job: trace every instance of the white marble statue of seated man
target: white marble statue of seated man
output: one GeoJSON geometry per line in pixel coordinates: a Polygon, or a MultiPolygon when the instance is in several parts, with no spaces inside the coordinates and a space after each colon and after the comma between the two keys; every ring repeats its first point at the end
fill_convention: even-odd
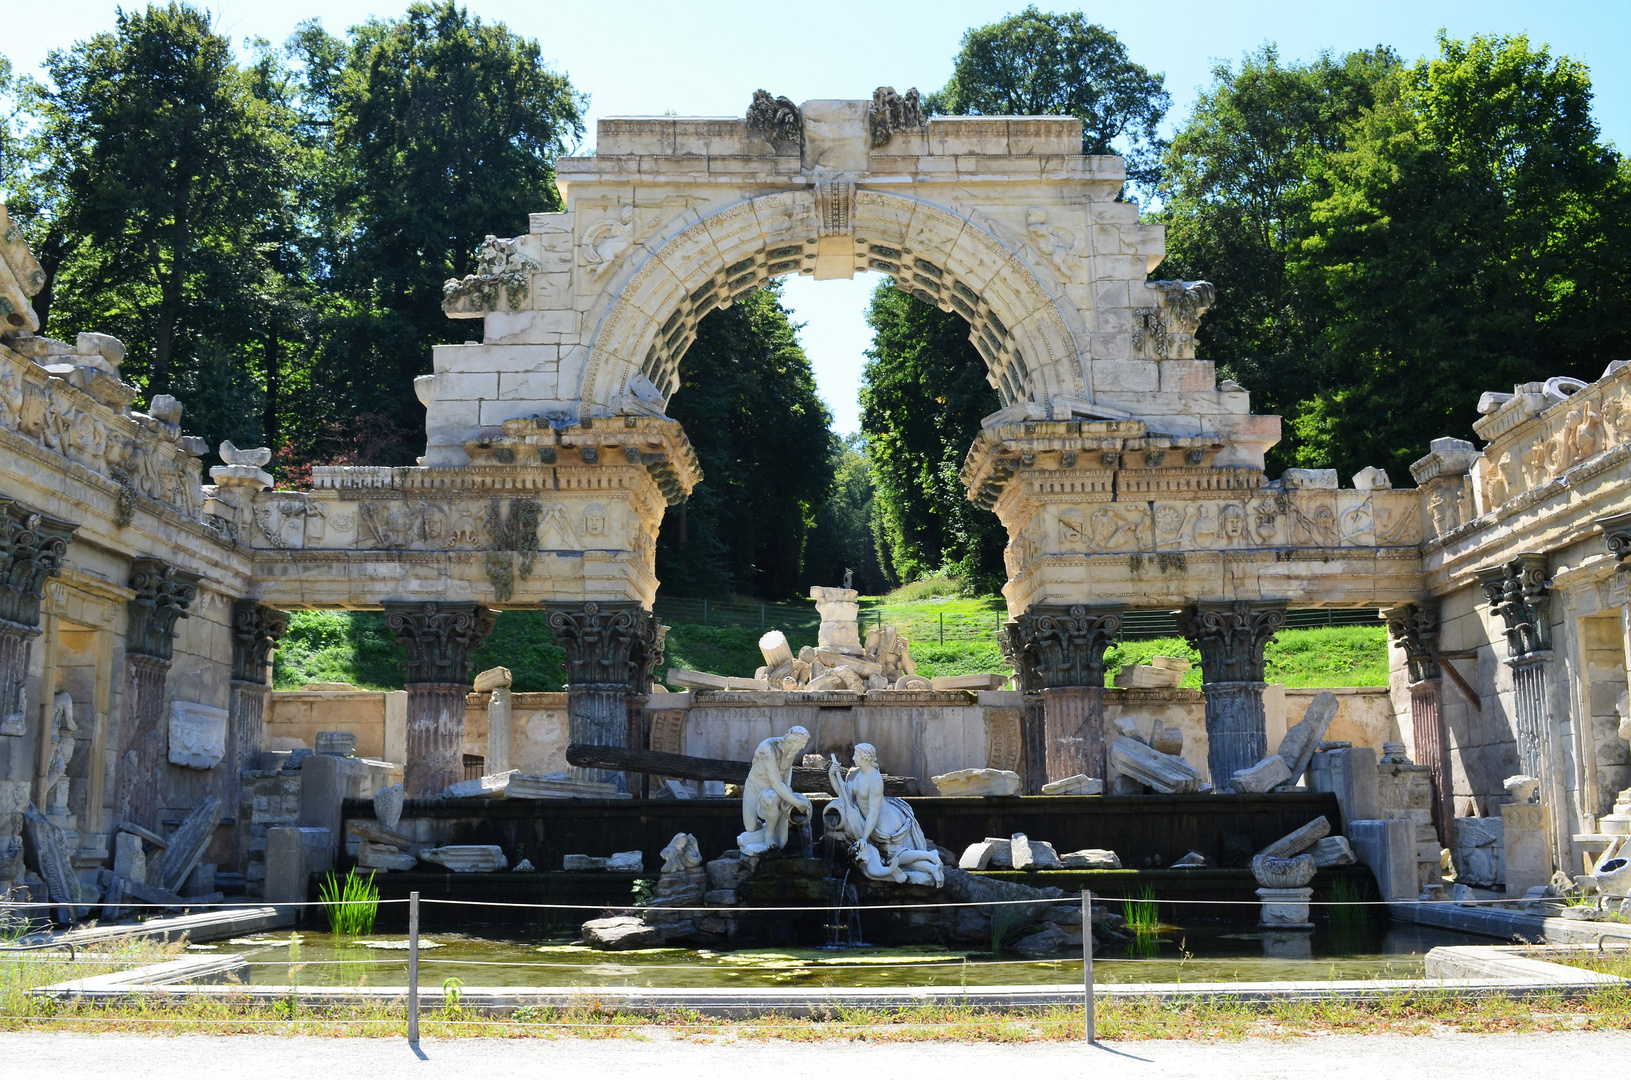
{"type": "Polygon", "coordinates": [[[829,780],[836,796],[824,811],[824,828],[849,841],[851,854],[869,880],[939,886],[944,885],[944,869],[938,852],[928,843],[909,805],[900,799],[887,797],[874,746],[860,742],[854,750],[855,767],[846,774],[835,762],[829,769],[829,780]]]}
{"type": "Polygon", "coordinates": [[[766,739],[755,749],[748,777],[743,789],[743,820],[746,831],[737,837],[738,848],[746,856],[756,856],[785,847],[793,813],[798,812],[808,815],[811,811],[810,799],[792,790],[791,783],[792,768],[801,757],[810,735],[802,726],[794,726],[783,736],[766,739]]]}

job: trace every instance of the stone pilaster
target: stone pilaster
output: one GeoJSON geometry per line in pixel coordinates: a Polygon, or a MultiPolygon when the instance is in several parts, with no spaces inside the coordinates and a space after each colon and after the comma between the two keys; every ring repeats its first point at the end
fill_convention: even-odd
{"type": "Polygon", "coordinates": [[[1434,821],[1441,846],[1450,846],[1453,842],[1452,778],[1447,732],[1442,715],[1442,669],[1438,653],[1439,617],[1437,602],[1428,602],[1397,606],[1384,613],[1392,641],[1405,655],[1412,714],[1412,731],[1416,762],[1431,768],[1434,821]]]}
{"type": "Polygon", "coordinates": [[[117,779],[119,817],[156,831],[158,827],[158,783],[165,755],[163,730],[167,677],[173,658],[175,627],[197,595],[200,578],[151,558],[134,559],[129,587],[137,594],[127,602],[125,718],[120,731],[117,779]]]}
{"type": "Polygon", "coordinates": [[[1552,741],[1552,725],[1547,668],[1552,655],[1548,561],[1546,554],[1527,551],[1506,562],[1476,571],[1492,613],[1501,617],[1507,642],[1505,663],[1512,669],[1514,692],[1514,714],[1517,748],[1523,773],[1541,779],[1542,801],[1558,809],[1551,818],[1559,834],[1553,837],[1553,859],[1560,866],[1567,857],[1562,840],[1567,832],[1561,813],[1564,802],[1564,769],[1552,741]]]}
{"type": "MultiPolygon", "coordinates": [[[[1122,606],[1032,606],[1004,627],[1004,650],[1021,675],[1022,689],[1041,696],[1043,758],[1047,781],[1083,774],[1105,779],[1107,766],[1104,724],[1104,650],[1114,641],[1121,623],[1122,606]]],[[[1033,738],[1027,738],[1027,750],[1031,751],[1033,738]]]]}
{"type": "MultiPolygon", "coordinates": [[[[589,602],[578,608],[552,610],[548,620],[567,656],[569,743],[622,747],[630,745],[631,698],[648,693],[653,670],[661,661],[665,645],[666,629],[654,615],[635,604],[589,602]]],[[[613,783],[628,791],[623,773],[573,767],[574,778],[613,783]]]]}
{"type": "Polygon", "coordinates": [[[999,635],[999,645],[1005,661],[1014,672],[1017,686],[1023,693],[1023,704],[1020,721],[1021,735],[1022,793],[1037,796],[1048,779],[1046,771],[1046,708],[1042,697],[1040,680],[1035,667],[1036,655],[1026,652],[1024,640],[1016,622],[1010,621],[999,635]]]}
{"type": "MultiPolygon", "coordinates": [[[[25,687],[28,677],[33,640],[41,634],[40,615],[46,579],[57,574],[77,526],[26,511],[10,499],[0,498],[0,736],[23,737],[28,733],[25,687]]],[[[22,808],[28,803],[28,780],[7,781],[0,777],[0,895],[4,894],[22,873],[22,808]],[[14,783],[17,789],[14,793],[4,790],[14,783]]]]}
{"type": "Polygon", "coordinates": [[[493,611],[474,603],[418,602],[385,603],[388,627],[406,652],[407,723],[404,789],[409,798],[438,796],[450,785],[463,779],[461,754],[464,732],[465,697],[470,688],[472,658],[491,632],[495,617],[493,611]]]}
{"type": "Polygon", "coordinates": [[[1228,603],[1191,604],[1175,613],[1180,632],[1201,655],[1209,747],[1208,765],[1214,787],[1220,791],[1229,791],[1233,772],[1255,764],[1266,756],[1266,720],[1263,703],[1265,646],[1285,623],[1286,609],[1284,603],[1239,601],[1228,603]]]}
{"type": "Polygon", "coordinates": [[[238,824],[233,863],[240,870],[247,858],[248,826],[251,815],[245,797],[243,770],[255,768],[264,747],[264,723],[266,706],[271,690],[271,655],[288,626],[288,615],[251,599],[235,601],[233,613],[233,651],[226,764],[230,789],[228,803],[238,824]]]}

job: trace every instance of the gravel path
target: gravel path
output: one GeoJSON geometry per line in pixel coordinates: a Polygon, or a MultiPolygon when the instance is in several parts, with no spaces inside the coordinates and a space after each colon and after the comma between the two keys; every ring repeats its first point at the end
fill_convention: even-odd
{"type": "Polygon", "coordinates": [[[1489,1076],[1578,1079],[1590,1062],[1624,1062],[1631,1053],[1631,1034],[1336,1036],[1232,1042],[1145,1041],[1101,1044],[913,1044],[746,1042],[708,1044],[659,1038],[553,1042],[529,1039],[425,1040],[422,1061],[399,1039],[238,1036],[163,1036],[0,1033],[0,1058],[6,1075],[69,1078],[96,1076],[133,1080],[309,1080],[408,1080],[413,1077],[545,1077],[549,1080],[745,1076],[759,1080],[824,1080],[866,1072],[882,1080],[992,1080],[997,1077],[1066,1078],[1226,1077],[1230,1080],[1376,1080],[1489,1076]]]}

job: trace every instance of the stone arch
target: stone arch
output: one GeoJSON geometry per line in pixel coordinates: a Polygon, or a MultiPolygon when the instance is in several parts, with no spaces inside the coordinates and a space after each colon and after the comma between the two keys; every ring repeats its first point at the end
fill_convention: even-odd
{"type": "Polygon", "coordinates": [[[640,400],[661,409],[680,387],[677,368],[703,317],[778,276],[814,272],[822,237],[839,233],[853,238],[853,269],[889,274],[902,290],[945,311],[955,311],[970,323],[970,339],[986,362],[989,380],[1005,407],[1029,401],[1045,408],[1054,397],[1088,399],[1083,349],[1054,296],[1012,248],[968,217],[921,199],[877,191],[848,189],[836,195],[805,189],[749,198],[682,227],[640,262],[599,324],[582,377],[580,400],[586,414],[617,412],[640,400]]]}

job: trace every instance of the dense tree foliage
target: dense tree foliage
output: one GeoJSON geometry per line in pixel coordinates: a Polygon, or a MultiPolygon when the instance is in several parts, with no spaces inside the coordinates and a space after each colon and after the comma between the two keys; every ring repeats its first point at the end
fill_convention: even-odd
{"type": "Polygon", "coordinates": [[[1167,155],[1164,217],[1169,227],[1169,255],[1160,276],[1206,277],[1220,284],[1220,303],[1201,323],[1201,351],[1254,392],[1254,407],[1286,416],[1287,441],[1272,453],[1276,465],[1335,466],[1345,473],[1375,463],[1401,478],[1437,435],[1471,437],[1480,391],[1560,374],[1592,379],[1631,343],[1624,311],[1631,294],[1631,170],[1602,142],[1590,117],[1591,84],[1583,66],[1516,38],[1480,37],[1466,43],[1441,38],[1438,57],[1406,65],[1385,48],[1287,66],[1267,47],[1235,69],[1221,66],[1167,155]]]}
{"type": "Polygon", "coordinates": [[[878,555],[879,545],[874,534],[875,494],[864,434],[854,433],[841,440],[834,435],[832,451],[836,467],[832,494],[818,514],[808,540],[804,562],[804,584],[830,586],[842,583],[846,571],[852,571],[854,587],[867,596],[884,593],[890,586],[878,555]]]}
{"type": "Polygon", "coordinates": [[[1086,21],[1080,12],[1061,14],[1043,13],[1031,5],[1021,13],[965,32],[948,85],[926,99],[931,112],[969,115],[1076,116],[1083,122],[1082,152],[1095,155],[1125,153],[1131,180],[1143,183],[1153,182],[1158,170],[1160,142],[1157,129],[1170,103],[1161,74],[1153,74],[1131,60],[1124,46],[1112,31],[1086,21]]]}
{"type": "Polygon", "coordinates": [[[680,365],[681,387],[669,404],[668,413],[684,425],[705,475],[685,506],[669,510],[657,549],[657,573],[669,594],[698,597],[744,594],[769,599],[792,597],[802,581],[805,537],[828,496],[834,475],[829,413],[816,391],[813,374],[780,298],[779,285],[755,291],[703,319],[680,365]]]}
{"type": "Polygon", "coordinates": [[[867,317],[875,336],[864,371],[861,418],[876,491],[874,517],[885,573],[897,584],[943,570],[987,589],[1004,580],[1002,554],[1007,535],[996,516],[970,502],[958,474],[982,418],[1000,407],[996,392],[987,382],[987,366],[968,339],[968,324],[955,314],[942,312],[884,283],[874,293],[867,317]]]}

